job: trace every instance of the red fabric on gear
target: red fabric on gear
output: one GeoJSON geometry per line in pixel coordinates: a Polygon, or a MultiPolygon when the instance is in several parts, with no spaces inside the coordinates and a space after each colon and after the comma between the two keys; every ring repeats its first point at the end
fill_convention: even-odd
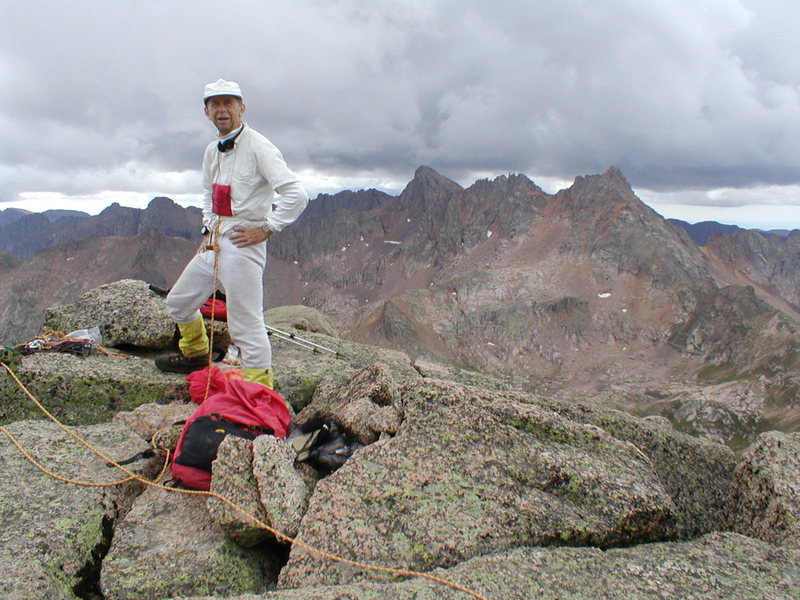
{"type": "Polygon", "coordinates": [[[211,318],[212,314],[212,304],[214,309],[214,320],[227,321],[227,307],[225,302],[219,299],[209,298],[200,308],[201,315],[207,318],[211,318]]]}
{"type": "MultiPolygon", "coordinates": [[[[180,455],[187,429],[193,421],[202,416],[213,414],[218,414],[229,421],[241,425],[268,428],[274,431],[274,436],[284,440],[288,434],[291,418],[288,408],[282,396],[273,390],[260,384],[239,379],[228,380],[217,367],[212,367],[212,388],[222,381],[225,385],[207,397],[187,421],[180,435],[174,454],[171,468],[173,479],[180,481],[181,485],[195,489],[204,490],[210,489],[211,473],[197,468],[174,463],[174,459],[180,455]]],[[[201,386],[200,401],[205,391],[207,368],[187,375],[191,390],[193,386],[201,386]]]]}
{"type": "MultiPolygon", "coordinates": [[[[200,370],[195,371],[186,376],[186,380],[189,384],[189,389],[190,399],[197,404],[202,404],[206,393],[206,387],[208,383],[208,366],[200,370]]],[[[227,385],[227,380],[225,376],[218,367],[213,367],[211,373],[211,381],[208,394],[210,396],[224,391],[227,385]]]]}

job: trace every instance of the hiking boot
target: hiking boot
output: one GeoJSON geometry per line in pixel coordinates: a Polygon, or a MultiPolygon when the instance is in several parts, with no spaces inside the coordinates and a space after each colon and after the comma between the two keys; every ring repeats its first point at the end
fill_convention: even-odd
{"type": "Polygon", "coordinates": [[[186,374],[205,368],[208,364],[208,356],[204,355],[193,357],[187,357],[180,353],[174,353],[157,357],[154,362],[156,367],[162,371],[186,374]]]}

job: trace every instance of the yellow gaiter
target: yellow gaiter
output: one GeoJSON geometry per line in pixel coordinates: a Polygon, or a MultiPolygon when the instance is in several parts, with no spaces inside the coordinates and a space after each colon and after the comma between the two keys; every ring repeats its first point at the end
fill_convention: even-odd
{"type": "Polygon", "coordinates": [[[254,382],[268,387],[274,390],[274,380],[272,368],[266,370],[257,368],[245,367],[242,370],[244,380],[254,382]]]}
{"type": "Polygon", "coordinates": [[[192,322],[184,325],[178,324],[181,337],[179,341],[179,348],[182,354],[188,358],[191,358],[206,355],[209,351],[209,341],[203,316],[192,322]]]}

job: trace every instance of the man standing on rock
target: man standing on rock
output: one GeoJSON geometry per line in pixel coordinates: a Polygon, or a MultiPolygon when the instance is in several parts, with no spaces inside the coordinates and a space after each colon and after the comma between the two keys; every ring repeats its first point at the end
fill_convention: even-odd
{"type": "Polygon", "coordinates": [[[188,373],[207,366],[210,349],[205,323],[199,309],[211,295],[215,281],[225,290],[229,331],[232,341],[240,348],[244,379],[273,387],[272,353],[263,318],[263,277],[267,256],[267,240],[297,219],[307,205],[308,196],[297,175],[288,168],[280,151],[265,137],[250,128],[242,119],[246,108],[237,82],[220,80],[206,85],[204,94],[205,114],[218,130],[219,137],[206,148],[203,163],[203,242],[198,252],[188,264],[167,297],[167,308],[180,329],[179,353],[156,358],[156,366],[163,371],[188,373]]]}

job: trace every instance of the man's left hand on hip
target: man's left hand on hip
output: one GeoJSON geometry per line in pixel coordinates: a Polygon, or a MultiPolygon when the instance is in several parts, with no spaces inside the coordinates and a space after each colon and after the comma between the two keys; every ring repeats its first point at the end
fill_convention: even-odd
{"type": "Polygon", "coordinates": [[[241,248],[258,244],[264,242],[270,237],[272,232],[266,232],[262,227],[246,227],[239,225],[233,228],[233,232],[230,237],[234,245],[241,248]]]}

